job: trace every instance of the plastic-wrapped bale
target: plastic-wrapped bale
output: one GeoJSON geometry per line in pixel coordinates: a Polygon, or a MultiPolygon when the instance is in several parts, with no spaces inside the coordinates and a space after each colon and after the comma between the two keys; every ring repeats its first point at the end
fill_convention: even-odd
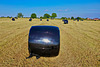
{"type": "Polygon", "coordinates": [[[39,20],[42,21],[42,19],[39,20]]]}
{"type": "Polygon", "coordinates": [[[49,19],[46,20],[49,21],[49,19]]]}
{"type": "Polygon", "coordinates": [[[30,18],[29,21],[32,21],[32,18],[30,18]]]}
{"type": "Polygon", "coordinates": [[[68,24],[68,20],[64,20],[64,24],[68,24]]]}
{"type": "Polygon", "coordinates": [[[15,21],[15,18],[12,18],[12,21],[15,21]]]}
{"type": "Polygon", "coordinates": [[[76,20],[79,21],[79,19],[76,20]]]}
{"type": "Polygon", "coordinates": [[[82,19],[81,21],[83,21],[82,19]]]}
{"type": "Polygon", "coordinates": [[[64,21],[66,19],[61,20],[64,21]]]}
{"type": "Polygon", "coordinates": [[[32,26],[29,33],[28,44],[28,48],[30,56],[27,58],[33,57],[31,56],[36,56],[36,58],[39,58],[41,56],[45,57],[49,57],[58,56],[60,48],[60,32],[58,27],[54,26],[32,26]]]}

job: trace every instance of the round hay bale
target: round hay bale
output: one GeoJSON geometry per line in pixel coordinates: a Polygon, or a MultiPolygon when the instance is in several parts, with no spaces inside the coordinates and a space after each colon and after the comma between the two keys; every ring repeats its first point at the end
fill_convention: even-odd
{"type": "Polygon", "coordinates": [[[58,27],[54,26],[32,26],[30,29],[28,39],[28,46],[29,54],[30,54],[28,58],[31,58],[32,56],[41,57],[39,56],[48,57],[58,56],[60,48],[60,32],[58,27]]]}
{"type": "Polygon", "coordinates": [[[32,21],[32,18],[30,18],[29,21],[32,21]]]}
{"type": "Polygon", "coordinates": [[[39,20],[42,21],[42,19],[39,20]]]}
{"type": "Polygon", "coordinates": [[[79,21],[79,19],[76,20],[79,21]]]}
{"type": "Polygon", "coordinates": [[[49,21],[49,19],[46,20],[49,21]]]}
{"type": "Polygon", "coordinates": [[[68,24],[68,20],[64,20],[64,24],[68,24]]]}
{"type": "Polygon", "coordinates": [[[12,21],[15,21],[15,18],[12,18],[12,21]]]}

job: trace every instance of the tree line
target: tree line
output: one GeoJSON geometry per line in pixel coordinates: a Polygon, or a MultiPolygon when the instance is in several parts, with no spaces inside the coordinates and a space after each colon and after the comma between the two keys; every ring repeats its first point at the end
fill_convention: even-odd
{"type": "MultiPolygon", "coordinates": [[[[40,17],[42,19],[49,18],[53,18],[53,19],[58,16],[57,15],[56,13],[52,13],[51,17],[50,15],[46,13],[47,14],[43,14],[45,15],[40,17]]],[[[34,13],[32,13],[30,18],[37,18],[37,15],[34,13]]],[[[18,13],[17,17],[19,18],[23,17],[23,14],[22,13],[18,13]]]]}
{"type": "MultiPolygon", "coordinates": [[[[57,17],[57,14],[56,13],[52,13],[52,15],[48,14],[47,13],[42,16],[38,17],[37,17],[36,13],[32,13],[30,17],[31,18],[37,18],[44,19],[49,18],[53,19],[57,17]]],[[[74,20],[80,19],[78,20],[84,20],[88,18],[86,18],[76,17],[75,19],[72,15],[71,19],[69,16],[69,18],[65,17],[58,18],[60,19],[64,19],[71,20],[69,19],[74,20]]],[[[24,15],[22,13],[18,13],[17,16],[19,18],[23,18],[24,15]]],[[[6,18],[3,16],[1,16],[1,18],[6,18]]],[[[8,16],[7,16],[7,18],[13,18],[8,16]]]]}

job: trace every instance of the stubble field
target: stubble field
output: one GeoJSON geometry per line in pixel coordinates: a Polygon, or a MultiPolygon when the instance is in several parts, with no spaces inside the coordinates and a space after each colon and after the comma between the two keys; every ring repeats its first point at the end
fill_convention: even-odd
{"type": "Polygon", "coordinates": [[[20,18],[15,20],[17,21],[12,21],[11,19],[7,18],[0,18],[0,67],[100,67],[100,21],[78,21],[80,22],[69,20],[69,24],[63,24],[62,20],[54,20],[46,21],[44,18],[42,22],[38,19],[33,19],[33,21],[28,21],[28,19],[24,18],[20,18]],[[27,59],[25,58],[29,56],[28,49],[28,38],[29,30],[31,27],[36,25],[48,25],[55,26],[59,27],[60,31],[60,52],[58,56],[56,57],[41,57],[38,59],[35,58],[37,57],[33,57],[29,59],[27,59]]]}

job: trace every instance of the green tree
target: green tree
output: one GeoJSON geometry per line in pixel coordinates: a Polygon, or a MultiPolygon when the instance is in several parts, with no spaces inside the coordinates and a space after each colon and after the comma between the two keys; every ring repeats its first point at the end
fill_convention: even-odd
{"type": "Polygon", "coordinates": [[[45,15],[44,13],[44,18],[49,18],[50,16],[50,15],[46,13],[45,15]]]}
{"type": "Polygon", "coordinates": [[[42,17],[41,15],[40,19],[44,18],[42,17]]]}
{"type": "Polygon", "coordinates": [[[71,17],[71,19],[74,19],[74,17],[71,17]]]}
{"type": "Polygon", "coordinates": [[[50,17],[54,18],[58,16],[57,15],[56,13],[52,13],[52,16],[50,17]]]}
{"type": "Polygon", "coordinates": [[[17,18],[23,17],[22,13],[18,13],[17,17],[19,17],[17,18]]]}
{"type": "Polygon", "coordinates": [[[81,17],[77,17],[76,19],[81,20],[81,17]]]}
{"type": "Polygon", "coordinates": [[[31,18],[36,18],[38,16],[34,13],[32,13],[31,16],[31,18]]]}

